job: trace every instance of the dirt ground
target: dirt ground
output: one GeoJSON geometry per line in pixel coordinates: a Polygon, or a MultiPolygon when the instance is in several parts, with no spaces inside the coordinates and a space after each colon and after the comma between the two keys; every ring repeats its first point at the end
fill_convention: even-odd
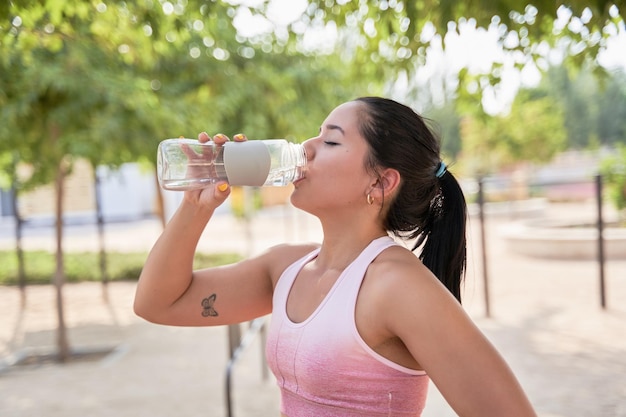
{"type": "MultiPolygon", "coordinates": [[[[0,286],[0,417],[226,416],[225,369],[227,362],[227,328],[176,328],[153,325],[138,318],[131,312],[135,282],[110,283],[105,291],[100,283],[67,284],[64,291],[66,317],[72,348],[82,353],[108,353],[63,365],[47,362],[17,366],[12,364],[27,356],[54,352],[56,319],[54,289],[49,286],[28,286],[24,306],[18,288],[0,286]]],[[[600,308],[598,265],[595,261],[535,259],[509,252],[500,231],[513,220],[510,216],[492,217],[487,224],[490,317],[486,317],[479,226],[474,217],[470,225],[469,265],[464,297],[465,308],[511,366],[541,417],[626,417],[626,260],[610,260],[605,264],[607,309],[600,308]]],[[[260,213],[247,232],[243,225],[224,213],[205,231],[200,250],[235,250],[251,254],[280,241],[319,240],[316,221],[287,209],[275,209],[260,213]]],[[[233,416],[277,416],[278,393],[271,375],[267,375],[262,361],[261,336],[256,337],[233,370],[233,416]]],[[[148,250],[161,230],[155,219],[107,225],[107,246],[113,250],[148,250]]],[[[75,225],[68,228],[66,250],[96,249],[95,226],[75,225]]],[[[424,417],[446,417],[455,415],[432,384],[424,417]]],[[[53,240],[49,228],[38,227],[25,233],[25,247],[50,248],[53,240]]],[[[565,206],[548,209],[547,216],[578,216],[589,211],[589,207],[565,206]]],[[[12,248],[10,224],[0,222],[0,248],[12,248]]]]}

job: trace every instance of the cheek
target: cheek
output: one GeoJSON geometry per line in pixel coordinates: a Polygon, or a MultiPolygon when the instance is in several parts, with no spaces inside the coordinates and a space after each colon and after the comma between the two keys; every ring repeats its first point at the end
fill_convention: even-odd
{"type": "Polygon", "coordinates": [[[359,153],[346,150],[343,152],[337,152],[332,154],[322,160],[320,159],[320,165],[323,165],[323,169],[334,172],[346,172],[355,175],[361,175],[364,171],[363,156],[359,153]]]}

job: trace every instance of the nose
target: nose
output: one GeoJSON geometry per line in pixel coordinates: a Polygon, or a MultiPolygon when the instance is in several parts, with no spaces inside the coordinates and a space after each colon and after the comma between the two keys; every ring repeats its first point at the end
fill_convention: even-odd
{"type": "Polygon", "coordinates": [[[309,138],[302,143],[303,148],[304,147],[307,160],[308,161],[312,160],[314,156],[315,152],[315,139],[317,138],[309,138]]]}

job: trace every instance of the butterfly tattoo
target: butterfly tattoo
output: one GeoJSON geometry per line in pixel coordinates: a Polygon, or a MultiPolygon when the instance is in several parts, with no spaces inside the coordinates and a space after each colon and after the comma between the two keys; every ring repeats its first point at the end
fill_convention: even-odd
{"type": "Polygon", "coordinates": [[[216,295],[215,293],[211,295],[210,296],[203,299],[201,304],[203,308],[202,315],[204,317],[215,317],[219,315],[217,311],[214,309],[213,305],[216,299],[216,295]]]}

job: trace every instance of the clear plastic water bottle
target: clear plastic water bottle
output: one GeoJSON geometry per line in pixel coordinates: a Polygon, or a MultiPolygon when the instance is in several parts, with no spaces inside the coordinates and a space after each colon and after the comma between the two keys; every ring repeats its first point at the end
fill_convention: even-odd
{"type": "Polygon", "coordinates": [[[306,155],[302,144],[291,143],[283,139],[252,140],[241,142],[227,142],[221,146],[217,146],[211,141],[203,143],[193,139],[184,139],[166,139],[159,144],[157,154],[157,170],[159,182],[163,189],[183,191],[203,188],[220,181],[226,181],[233,186],[285,186],[303,177],[306,166],[306,155]]]}

